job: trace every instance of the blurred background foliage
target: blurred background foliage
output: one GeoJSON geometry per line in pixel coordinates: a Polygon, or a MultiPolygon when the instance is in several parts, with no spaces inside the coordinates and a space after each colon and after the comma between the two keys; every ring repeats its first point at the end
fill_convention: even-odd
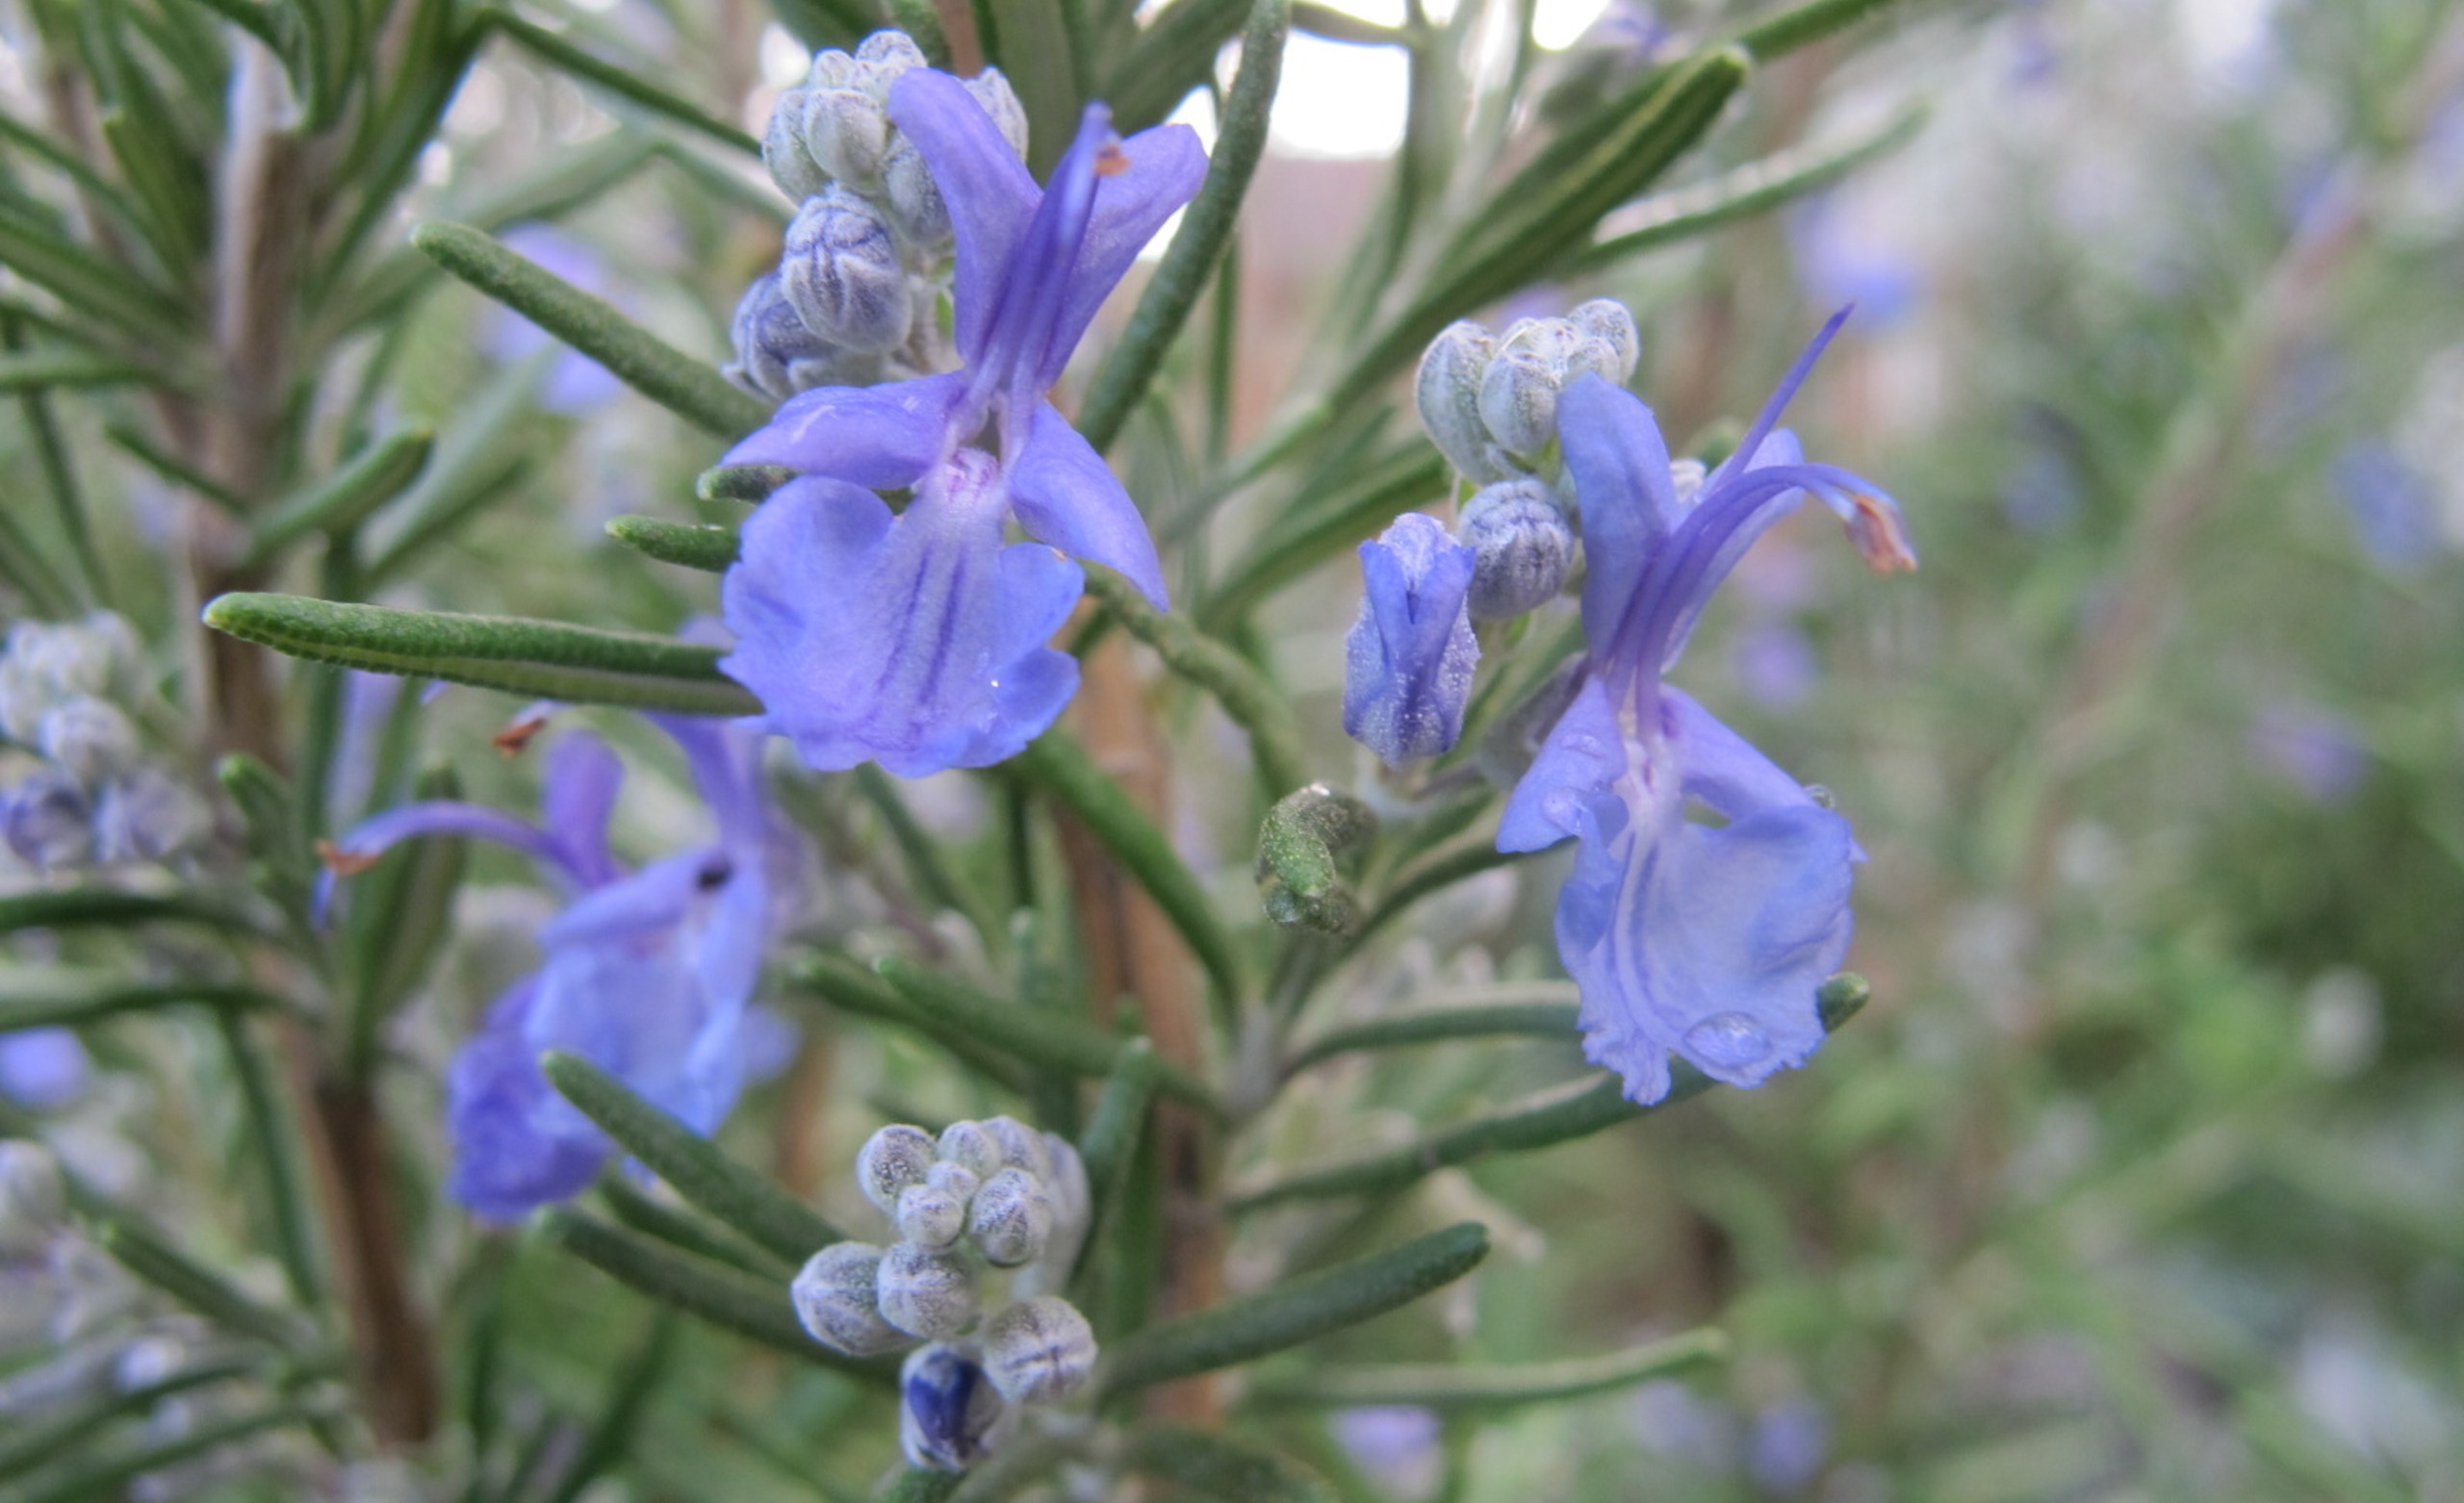
{"type": "MultiPolygon", "coordinates": [[[[1907,507],[1923,572],[1878,587],[1806,517],[1761,543],[1680,671],[1687,687],[1852,815],[1867,851],[1854,956],[1877,999],[1807,1070],[1544,1153],[1451,1169],[1371,1208],[1262,1211],[1231,1249],[1381,1240],[1474,1216],[1498,1245],[1480,1273],[1410,1312],[1312,1349],[1320,1359],[1544,1361],[1716,1321],[1733,1342],[1726,1364],[1598,1396],[1470,1418],[1382,1407],[1273,1417],[1275,1434],[1358,1499],[2464,1499],[2464,30],[2441,0],[2022,0],[1911,5],[1771,65],[1666,191],[1804,143],[1855,140],[1922,100],[1921,127],[1818,196],[1516,295],[1509,314],[1620,296],[1645,330],[1644,392],[1677,440],[1717,448],[1832,307],[1860,311],[1793,417],[1811,448],[1886,483],[1907,507]]],[[[895,1450],[878,1397],[689,1325],[654,1337],[648,1306],[530,1238],[484,1242],[434,1195],[437,1067],[546,908],[510,859],[475,853],[452,948],[389,1046],[423,1065],[389,1081],[415,1266],[443,1312],[456,1400],[550,1459],[465,1495],[544,1497],[644,1351],[661,1372],[594,1498],[857,1497],[895,1450]]],[[[692,499],[708,442],[469,292],[404,262],[423,289],[385,328],[333,344],[316,428],[434,426],[430,485],[372,525],[369,558],[480,491],[373,599],[668,630],[713,606],[714,586],[606,540],[617,513],[727,521],[734,505],[692,499]]],[[[1268,528],[1301,471],[1183,526],[1365,322],[1336,248],[1377,240],[1396,152],[1451,156],[1377,88],[1396,28],[1442,28],[1464,100],[1502,108],[1471,15],[1362,5],[1300,11],[1286,84],[1355,76],[1351,118],[1287,104],[1241,226],[1238,366],[1211,400],[1206,342],[1186,339],[1115,456],[1196,577],[1268,528]]],[[[736,293],[774,257],[784,206],[693,140],[499,38],[471,71],[385,226],[519,204],[529,254],[714,363],[736,293]]],[[[259,1193],[210,1018],[93,1026],[94,1077],[49,1128],[73,1161],[273,1288],[244,1230],[259,1193]]],[[[934,1051],[787,1002],[803,1041],[723,1140],[852,1220],[842,1162],[874,1124],[999,1109],[934,1051]]],[[[1232,1182],[1478,1111],[1578,1072],[1571,1043],[1453,1043],[1314,1066],[1236,1149],[1232,1182]]],[[[1320,991],[1313,1024],[1559,974],[1547,934],[1562,854],[1478,876],[1424,905],[1320,991]]],[[[750,132],[814,44],[849,39],[827,9],[619,3],[525,13],[750,132]]],[[[808,938],[912,951],[985,976],[1004,943],[931,911],[880,812],[849,777],[795,777],[790,802],[824,853],[808,938]]],[[[149,583],[149,558],[177,535],[165,480],[111,446],[112,398],[58,405],[80,483],[124,520],[94,537],[111,600],[153,642],[176,641],[195,603],[149,583]]],[[[1635,70],[1741,24],[1721,5],[1612,6],[1568,20],[1534,59],[1517,120],[1576,113],[1635,70]]],[[[1289,688],[1319,764],[1377,776],[1338,735],[1341,645],[1358,586],[1346,555],[1265,599],[1243,644],[1289,688]]],[[[1241,742],[1202,701],[1168,699],[1172,834],[1231,913],[1249,902],[1241,742]]],[[[453,690],[424,713],[420,740],[478,802],[530,808],[532,766],[487,751],[505,702],[453,690]]],[[[1008,789],[998,778],[944,774],[906,804],[970,880],[1007,881],[1008,789]]],[[[620,844],[663,851],[693,819],[668,751],[625,716],[589,713],[638,766],[620,844]]],[[[166,1495],[425,1497],[435,1473],[363,1465],[265,1483],[235,1465],[166,1495]]],[[[22,403],[0,421],[9,512],[46,557],[67,557],[22,403]]],[[[19,968],[82,958],[75,936],[19,968]]],[[[317,589],[307,559],[275,584],[317,589]]]]}

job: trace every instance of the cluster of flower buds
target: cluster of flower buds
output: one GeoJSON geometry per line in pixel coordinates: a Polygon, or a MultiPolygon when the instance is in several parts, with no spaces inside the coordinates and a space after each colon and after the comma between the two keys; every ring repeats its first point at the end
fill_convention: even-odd
{"type": "MultiPolygon", "coordinates": [[[[927,60],[910,38],[884,30],[865,38],[852,54],[832,49],[815,54],[807,81],[780,95],[768,124],[762,152],[773,180],[801,206],[786,231],[779,269],[757,280],[740,300],[732,324],[736,357],[727,373],[742,387],[774,401],[818,386],[876,384],[929,373],[950,365],[937,308],[948,290],[953,236],[948,211],[919,151],[893,126],[887,108],[892,84],[927,60]]],[[[998,69],[988,69],[963,83],[1022,158],[1028,128],[1023,109],[998,69]]]]}
{"type": "Polygon", "coordinates": [[[801,1321],[817,1341],[853,1356],[880,1355],[923,1340],[902,1365],[902,1444],[915,1465],[961,1471],[991,1453],[1015,1430],[1020,1406],[1057,1403],[1078,1392],[1091,1372],[1097,1349],[1090,1324],[1065,1299],[1040,1291],[1065,1281],[1087,1231],[1091,1203],[1084,1164],[1068,1142],[1004,1117],[954,1123],[937,1136],[913,1126],[886,1126],[868,1140],[856,1159],[859,1187],[897,1230],[891,1246],[838,1242],[813,1255],[790,1289],[801,1321]]]}
{"type": "Polygon", "coordinates": [[[1620,387],[1631,379],[1639,359],[1639,335],[1630,313],[1614,300],[1597,299],[1578,306],[1564,318],[1520,319],[1501,337],[1474,322],[1460,321],[1442,331],[1424,355],[1415,395],[1424,424],[1450,463],[1479,489],[1462,509],[1457,536],[1476,556],[1466,605],[1474,619],[1504,619],[1523,614],[1554,597],[1571,568],[1576,548],[1572,497],[1558,471],[1555,407],[1566,385],[1583,373],[1597,373],[1620,387]]]}
{"type": "Polygon", "coordinates": [[[99,612],[81,623],[20,622],[11,628],[0,663],[0,731],[14,748],[0,763],[0,835],[18,860],[38,871],[172,859],[204,836],[211,827],[211,809],[195,793],[166,770],[141,762],[138,730],[123,706],[132,695],[139,658],[134,636],[119,617],[99,612]]]}

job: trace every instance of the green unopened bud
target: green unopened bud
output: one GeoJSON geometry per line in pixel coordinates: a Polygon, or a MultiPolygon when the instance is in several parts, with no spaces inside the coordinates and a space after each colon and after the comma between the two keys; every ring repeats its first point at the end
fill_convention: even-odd
{"type": "Polygon", "coordinates": [[[860,1150],[856,1163],[859,1186],[867,1199],[886,1215],[895,1216],[900,1194],[911,1185],[924,1184],[935,1156],[935,1140],[920,1128],[905,1125],[891,1125],[877,1131],[860,1150]]]}
{"type": "Polygon", "coordinates": [[[873,205],[843,186],[836,186],[807,201],[785,233],[780,268],[781,290],[805,324],[818,335],[849,349],[883,351],[894,346],[907,335],[911,304],[896,242],[886,222],[873,205]]]}
{"type": "Polygon", "coordinates": [[[1014,1303],[992,1317],[985,1330],[983,1371],[1005,1398],[1018,1404],[1052,1404],[1068,1398],[1086,1386],[1099,1352],[1087,1319],[1064,1298],[1044,1296],[1014,1303]]]}
{"type": "Polygon", "coordinates": [[[1314,783],[1286,796],[1270,810],[1261,830],[1256,871],[1261,897],[1270,918],[1282,927],[1303,927],[1333,935],[1348,932],[1356,918],[1356,904],[1343,879],[1375,830],[1375,817],[1363,802],[1322,783],[1314,783]]]}
{"type": "Polygon", "coordinates": [[[906,1344],[909,1337],[883,1318],[877,1297],[877,1275],[885,1255],[884,1249],[868,1244],[842,1241],[826,1248],[809,1259],[790,1285],[790,1297],[802,1325],[818,1342],[857,1358],[877,1355],[906,1344]]]}
{"type": "Polygon", "coordinates": [[[891,1248],[882,1257],[876,1276],[876,1297],[881,1315],[890,1324],[913,1337],[936,1339],[957,1336],[976,1319],[978,1309],[975,1274],[962,1259],[903,1242],[891,1248]]]}
{"type": "Polygon", "coordinates": [[[1521,615],[1553,599],[1562,586],[1577,548],[1574,531],[1546,483],[1530,476],[1485,487],[1464,506],[1458,530],[1460,541],[1476,550],[1474,576],[1465,600],[1472,617],[1480,620],[1502,620],[1521,615]]]}
{"type": "Polygon", "coordinates": [[[967,1234],[988,1261],[998,1267],[1016,1267],[1032,1262],[1044,1253],[1053,1228],[1053,1210],[1048,1193],[1040,1179],[1018,1168],[1006,1168],[987,1180],[968,1205],[967,1234]]]}

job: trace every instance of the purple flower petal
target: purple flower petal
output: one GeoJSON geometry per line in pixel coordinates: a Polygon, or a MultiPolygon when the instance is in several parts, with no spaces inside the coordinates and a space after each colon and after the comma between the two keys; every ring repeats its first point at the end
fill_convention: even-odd
{"type": "Polygon", "coordinates": [[[1479,651],[1465,604],[1476,562],[1475,551],[1450,537],[1441,523],[1422,513],[1405,513],[1376,540],[1360,546],[1365,590],[1360,612],[1347,639],[1345,729],[1393,766],[1444,752],[1458,741],[1479,651]]]}
{"type": "Polygon", "coordinates": [[[807,473],[875,489],[896,489],[913,485],[954,441],[953,418],[968,388],[965,372],[952,372],[873,387],[823,387],[797,395],[782,406],[769,423],[737,445],[724,459],[728,465],[777,464],[807,473]]]}
{"type": "Polygon", "coordinates": [[[1559,400],[1558,422],[1567,466],[1582,500],[1581,527],[1587,564],[1581,613],[1586,633],[1598,648],[1607,645],[1640,585],[1651,549],[1682,517],[1671,478],[1668,451],[1649,406],[1596,373],[1587,373],[1571,382],[1559,400]]]}
{"type": "Polygon", "coordinates": [[[1038,405],[1024,451],[1009,460],[1011,501],[1029,534],[1069,555],[1104,564],[1128,577],[1158,609],[1169,609],[1159,558],[1142,514],[1101,457],[1049,402],[1038,405]]]}
{"type": "Polygon", "coordinates": [[[1205,178],[1209,163],[1203,145],[1190,126],[1171,124],[1148,129],[1121,142],[1108,161],[1118,166],[1100,166],[1093,206],[1060,318],[1037,384],[1046,387],[1059,378],[1068,357],[1109,293],[1166,221],[1194,196],[1205,178]]]}
{"type": "Polygon", "coordinates": [[[585,886],[612,881],[621,871],[607,844],[607,826],[625,776],[622,763],[602,739],[588,731],[563,735],[549,749],[542,783],[542,820],[547,832],[559,846],[564,863],[585,886]]]}
{"type": "Polygon", "coordinates": [[[1626,772],[1630,754],[1605,687],[1596,676],[1587,678],[1541,746],[1541,752],[1509,795],[1497,836],[1497,850],[1507,853],[1538,851],[1582,831],[1588,805],[1626,772]]]}
{"type": "Polygon", "coordinates": [[[1004,281],[1013,274],[1012,257],[1040,200],[1040,191],[994,123],[957,78],[936,70],[919,68],[904,73],[890,89],[890,118],[921,153],[948,208],[956,239],[954,289],[957,347],[970,366],[981,359],[989,321],[1000,304],[1004,281]]]}

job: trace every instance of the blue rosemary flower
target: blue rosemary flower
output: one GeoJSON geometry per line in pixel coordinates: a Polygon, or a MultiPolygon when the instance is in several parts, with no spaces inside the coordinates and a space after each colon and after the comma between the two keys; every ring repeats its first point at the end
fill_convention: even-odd
{"type": "Polygon", "coordinates": [[[1393,765],[1442,753],[1458,741],[1479,652],[1465,604],[1476,574],[1476,550],[1450,536],[1442,523],[1423,513],[1405,513],[1373,541],[1360,545],[1365,589],[1359,613],[1347,640],[1345,730],[1393,765]]]}
{"type": "Polygon", "coordinates": [[[448,1072],[448,1119],[455,1155],[450,1192],[483,1220],[505,1222],[585,1188],[615,1150],[602,1133],[551,1088],[538,1064],[544,1051],[561,1049],[588,1058],[700,1133],[715,1130],[742,1090],[755,1039],[746,1015],[770,930],[777,836],[759,782],[757,738],[741,728],[690,719],[653,717],[682,748],[718,828],[713,840],[628,873],[610,852],[605,831],[624,770],[605,743],[587,733],[569,735],[551,748],[537,826],[482,806],[445,801],[416,802],[376,815],[340,840],[330,858],[338,871],[357,870],[398,840],[438,834],[486,838],[526,853],[572,895],[567,906],[539,930],[543,965],[497,999],[448,1072]]]}
{"type": "Polygon", "coordinates": [[[1865,480],[1835,467],[1807,463],[1777,419],[1845,316],[1843,311],[1813,341],[1729,459],[1687,498],[1678,493],[1664,442],[1644,403],[1594,374],[1570,384],[1560,406],[1560,433],[1580,503],[1588,572],[1580,609],[1589,652],[1572,700],[1511,797],[1497,838],[1501,851],[1534,851],[1574,835],[1582,849],[1556,908],[1559,955],[1581,990],[1585,1057],[1623,1075],[1628,1098],[1646,1105],[1667,1094],[1672,1053],[1731,1085],[1755,1086],[1779,1068],[1801,1064],[1823,1040],[1815,991],[1844,957],[1853,926],[1848,902],[1852,864],[1862,858],[1845,820],[1682,692],[1663,682],[1710,596],[1754,541],[1811,493],[1841,514],[1865,559],[1880,572],[1914,566],[1895,504],[1865,480]],[[1685,819],[1689,801],[1725,820],[1717,828],[1685,819]]]}
{"type": "Polygon", "coordinates": [[[762,728],[789,737],[808,767],[836,771],[871,758],[903,777],[1002,760],[1046,727],[1075,689],[1075,663],[1041,647],[1079,592],[1084,574],[1064,554],[1117,569],[1160,606],[1166,594],[1157,553],[1136,506],[1091,446],[1045,398],[1097,308],[1153,233],[1195,190],[1205,171],[1204,152],[1187,127],[1167,125],[1116,142],[1104,106],[1091,105],[1046,188],[1039,191],[1000,127],[957,78],[921,67],[903,74],[889,91],[889,116],[930,167],[955,232],[955,339],[963,369],[888,385],[805,391],[728,456],[728,463],[786,465],[808,478],[767,501],[744,530],[744,556],[724,584],[725,615],[738,644],[722,667],[763,700],[762,728]],[[1014,515],[1044,548],[1003,548],[1003,525],[1014,515]],[[913,498],[897,514],[866,491],[902,491],[913,498]]]}

